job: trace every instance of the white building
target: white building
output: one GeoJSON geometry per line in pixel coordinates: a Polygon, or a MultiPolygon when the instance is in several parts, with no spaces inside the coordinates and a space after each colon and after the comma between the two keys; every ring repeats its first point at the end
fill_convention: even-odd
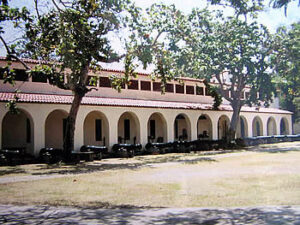
{"type": "MultiPolygon", "coordinates": [[[[120,94],[110,87],[109,75],[115,75],[122,76],[122,71],[118,70],[104,69],[101,73],[93,76],[99,76],[97,83],[97,90],[90,92],[83,100],[78,113],[75,134],[75,149],[79,150],[82,145],[105,145],[109,147],[116,143],[122,142],[131,143],[140,143],[144,146],[148,141],[159,141],[168,142],[183,138],[194,140],[208,135],[208,139],[220,139],[224,136],[232,114],[231,106],[224,100],[219,110],[212,110],[213,99],[207,93],[204,85],[201,80],[189,78],[183,78],[183,85],[176,81],[169,82],[166,87],[166,93],[162,95],[160,89],[160,83],[149,78],[147,74],[139,74],[138,78],[131,81],[131,85],[124,85],[120,94]]],[[[16,84],[13,88],[10,84],[4,84],[0,74],[0,148],[24,147],[28,153],[38,155],[40,149],[46,147],[63,148],[64,122],[68,112],[73,98],[70,91],[63,90],[49,84],[45,78],[40,76],[28,77],[20,63],[14,62],[12,67],[17,69],[16,84]],[[6,102],[14,98],[14,88],[20,88],[21,92],[18,96],[18,106],[21,113],[17,115],[11,115],[5,106],[6,102]]],[[[241,111],[237,137],[244,137],[261,136],[292,133],[291,112],[276,108],[250,107],[244,106],[241,111]]],[[[32,60],[26,60],[27,64],[32,67],[39,62],[32,60]]],[[[5,59],[0,57],[0,67],[4,67],[6,63],[5,59]]]]}

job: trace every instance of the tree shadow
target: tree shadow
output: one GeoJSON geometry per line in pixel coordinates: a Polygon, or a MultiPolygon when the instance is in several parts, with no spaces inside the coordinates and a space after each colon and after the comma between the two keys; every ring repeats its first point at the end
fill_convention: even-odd
{"type": "Polygon", "coordinates": [[[144,167],[148,166],[141,163],[122,163],[118,164],[118,163],[113,164],[109,163],[100,163],[102,162],[96,163],[96,162],[93,164],[82,163],[71,165],[62,165],[64,166],[58,165],[52,165],[51,168],[48,168],[49,171],[45,172],[45,168],[44,166],[40,166],[39,171],[30,173],[33,175],[42,175],[63,174],[82,174],[96,172],[111,170],[124,170],[122,169],[136,170],[141,169],[139,168],[144,167]]]}
{"type": "Polygon", "coordinates": [[[275,153],[286,153],[294,151],[300,151],[300,144],[296,144],[292,146],[288,146],[284,147],[284,146],[277,144],[279,145],[265,146],[256,146],[252,148],[248,149],[249,150],[258,152],[275,153]]]}
{"type": "Polygon", "coordinates": [[[0,222],[3,224],[172,224],[176,225],[195,224],[205,225],[224,224],[296,224],[300,225],[300,212],[299,208],[287,207],[270,207],[248,208],[235,208],[215,209],[191,208],[187,209],[181,208],[176,209],[160,208],[155,209],[141,208],[114,208],[106,209],[63,207],[41,206],[6,206],[2,205],[0,208],[0,222]]]}
{"type": "MultiPolygon", "coordinates": [[[[150,158],[146,159],[142,158],[136,158],[140,160],[145,164],[150,164],[174,162],[188,164],[195,164],[201,162],[217,162],[217,160],[213,159],[214,158],[200,156],[200,157],[192,159],[185,159],[186,156],[190,156],[187,154],[183,154],[185,155],[167,155],[159,156],[155,158],[150,158]]],[[[193,157],[195,157],[194,154],[193,157]]]]}
{"type": "Polygon", "coordinates": [[[58,164],[48,165],[44,164],[38,165],[38,169],[30,174],[33,175],[43,175],[66,174],[83,174],[88,173],[105,171],[112,170],[122,170],[127,169],[132,170],[136,170],[147,167],[147,168],[151,168],[154,166],[151,164],[157,164],[161,163],[174,162],[188,164],[196,164],[202,162],[217,162],[217,160],[207,157],[201,157],[194,159],[184,159],[184,156],[170,156],[164,155],[154,158],[146,158],[136,157],[137,162],[133,163],[134,162],[123,163],[125,162],[115,163],[109,163],[101,161],[96,161],[88,163],[84,162],[77,164],[67,165],[69,164],[58,164]]]}
{"type": "Polygon", "coordinates": [[[25,173],[25,170],[17,166],[12,166],[8,167],[3,168],[3,167],[1,168],[0,166],[0,176],[15,174],[18,174],[25,173]]]}

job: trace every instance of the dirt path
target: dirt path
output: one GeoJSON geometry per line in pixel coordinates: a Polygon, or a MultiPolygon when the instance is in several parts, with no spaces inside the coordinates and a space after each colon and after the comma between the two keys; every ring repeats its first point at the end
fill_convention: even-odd
{"type": "Polygon", "coordinates": [[[0,205],[0,223],[3,224],[138,224],[136,225],[145,224],[200,224],[204,225],[225,224],[276,224],[300,224],[300,206],[276,206],[258,207],[236,208],[178,208],[142,209],[138,208],[126,209],[98,209],[86,208],[64,207],[38,206],[24,206],[0,205]]]}

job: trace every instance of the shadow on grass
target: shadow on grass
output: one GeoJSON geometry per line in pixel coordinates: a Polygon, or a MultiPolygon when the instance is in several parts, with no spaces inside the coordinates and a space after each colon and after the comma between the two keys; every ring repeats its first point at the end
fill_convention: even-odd
{"type": "Polygon", "coordinates": [[[39,171],[35,172],[32,172],[31,175],[41,175],[62,174],[79,174],[95,172],[111,170],[120,170],[125,169],[136,170],[142,167],[143,167],[147,166],[142,164],[136,163],[125,163],[127,164],[122,163],[118,164],[119,163],[113,164],[107,164],[99,162],[100,163],[94,162],[93,164],[81,163],[69,165],[60,165],[56,164],[48,166],[43,165],[39,165],[39,171]]]}
{"type": "Polygon", "coordinates": [[[300,151],[300,144],[296,144],[292,146],[284,146],[284,143],[280,143],[282,144],[267,146],[262,145],[260,146],[255,146],[249,149],[250,150],[258,152],[275,153],[286,153],[294,151],[300,151]]]}
{"type": "Polygon", "coordinates": [[[299,224],[300,211],[290,207],[243,208],[213,209],[169,209],[165,208],[161,209],[126,208],[108,209],[83,208],[65,207],[37,206],[6,206],[2,205],[0,208],[0,222],[11,224],[88,224],[152,224],[198,224],[203,225],[226,224],[299,224]]]}
{"type": "Polygon", "coordinates": [[[0,167],[0,176],[15,174],[18,174],[25,173],[25,170],[17,166],[11,166],[7,167],[0,167]]]}
{"type": "Polygon", "coordinates": [[[52,175],[75,174],[80,174],[96,172],[114,170],[124,170],[122,169],[136,170],[147,167],[149,168],[153,167],[153,164],[157,164],[171,162],[187,164],[195,164],[203,162],[217,162],[217,160],[207,157],[201,157],[190,159],[184,159],[188,155],[177,155],[176,156],[160,155],[155,158],[147,158],[138,156],[134,159],[138,162],[129,162],[127,163],[121,160],[120,163],[110,163],[103,161],[85,162],[81,162],[77,164],[67,164],[61,163],[46,165],[48,164],[37,164],[30,170],[22,169],[17,166],[5,167],[0,168],[0,176],[9,175],[17,175],[21,173],[24,173],[28,175],[38,176],[43,175],[52,175]]]}
{"type": "MultiPolygon", "coordinates": [[[[157,156],[156,158],[152,158],[144,159],[146,158],[137,157],[136,159],[140,160],[145,164],[150,164],[174,162],[182,163],[187,164],[196,164],[200,162],[218,162],[215,159],[207,157],[200,157],[192,159],[183,159],[187,156],[190,156],[187,154],[183,154],[185,155],[175,155],[177,156],[171,155],[165,155],[157,156]]],[[[195,157],[194,155],[193,157],[195,157]]]]}
{"type": "Polygon", "coordinates": [[[71,165],[64,165],[66,164],[58,165],[60,164],[48,165],[42,164],[37,166],[39,167],[37,171],[31,173],[31,175],[42,175],[63,174],[82,174],[87,173],[104,171],[113,170],[124,170],[122,169],[136,170],[147,167],[150,168],[152,167],[151,164],[156,164],[170,162],[175,162],[187,164],[196,164],[202,162],[217,162],[217,160],[207,157],[201,157],[194,159],[182,159],[182,156],[168,156],[164,155],[164,157],[160,157],[153,159],[144,159],[139,162],[135,163],[115,163],[113,164],[100,161],[95,161],[91,163],[82,163],[71,165]]]}

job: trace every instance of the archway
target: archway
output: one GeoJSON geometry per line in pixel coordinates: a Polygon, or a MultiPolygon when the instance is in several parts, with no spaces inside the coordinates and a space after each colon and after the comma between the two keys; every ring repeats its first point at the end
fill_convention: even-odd
{"type": "Polygon", "coordinates": [[[277,134],[276,127],[276,123],[274,118],[272,117],[270,117],[267,122],[267,135],[270,136],[275,135],[277,134]]]}
{"type": "Polygon", "coordinates": [[[118,123],[118,142],[121,143],[135,144],[140,143],[140,125],[137,115],[132,112],[124,112],[120,117],[118,123]]]}
{"type": "Polygon", "coordinates": [[[280,133],[281,135],[285,135],[289,134],[289,129],[288,120],[286,118],[282,118],[280,122],[280,133]]]}
{"type": "Polygon", "coordinates": [[[253,119],[252,126],[253,137],[260,136],[264,135],[263,134],[263,130],[262,121],[260,118],[260,117],[257,116],[253,119]]]}
{"type": "Polygon", "coordinates": [[[219,118],[218,123],[218,137],[219,141],[221,139],[225,139],[228,133],[228,132],[230,121],[228,117],[229,116],[223,115],[219,118]]]}
{"type": "Polygon", "coordinates": [[[187,116],[188,115],[182,114],[180,114],[176,116],[174,123],[174,140],[183,140],[187,141],[191,140],[191,128],[190,121],[187,116]]]}
{"type": "Polygon", "coordinates": [[[248,124],[246,118],[244,116],[240,116],[240,118],[238,122],[236,133],[236,137],[239,138],[243,138],[248,137],[248,124]]]}
{"type": "Polygon", "coordinates": [[[199,116],[197,123],[197,135],[198,139],[212,139],[212,123],[210,117],[207,115],[203,114],[199,116]]]}
{"type": "Polygon", "coordinates": [[[63,144],[65,132],[67,118],[68,114],[66,111],[62,110],[53,110],[48,116],[45,123],[45,147],[48,148],[56,148],[63,149],[63,144]]]}
{"type": "Polygon", "coordinates": [[[2,124],[2,149],[23,149],[29,154],[34,154],[34,129],[33,120],[30,114],[24,110],[20,108],[19,113],[15,114],[11,113],[12,112],[7,112],[3,119],[2,124]]]}
{"type": "Polygon", "coordinates": [[[91,111],[86,117],[84,121],[84,128],[83,126],[84,132],[84,145],[109,146],[109,124],[107,118],[104,114],[104,113],[97,111],[91,111]]]}
{"type": "Polygon", "coordinates": [[[167,126],[166,121],[164,117],[161,113],[153,113],[150,117],[148,121],[147,127],[148,137],[148,142],[167,142],[167,126]]]}

